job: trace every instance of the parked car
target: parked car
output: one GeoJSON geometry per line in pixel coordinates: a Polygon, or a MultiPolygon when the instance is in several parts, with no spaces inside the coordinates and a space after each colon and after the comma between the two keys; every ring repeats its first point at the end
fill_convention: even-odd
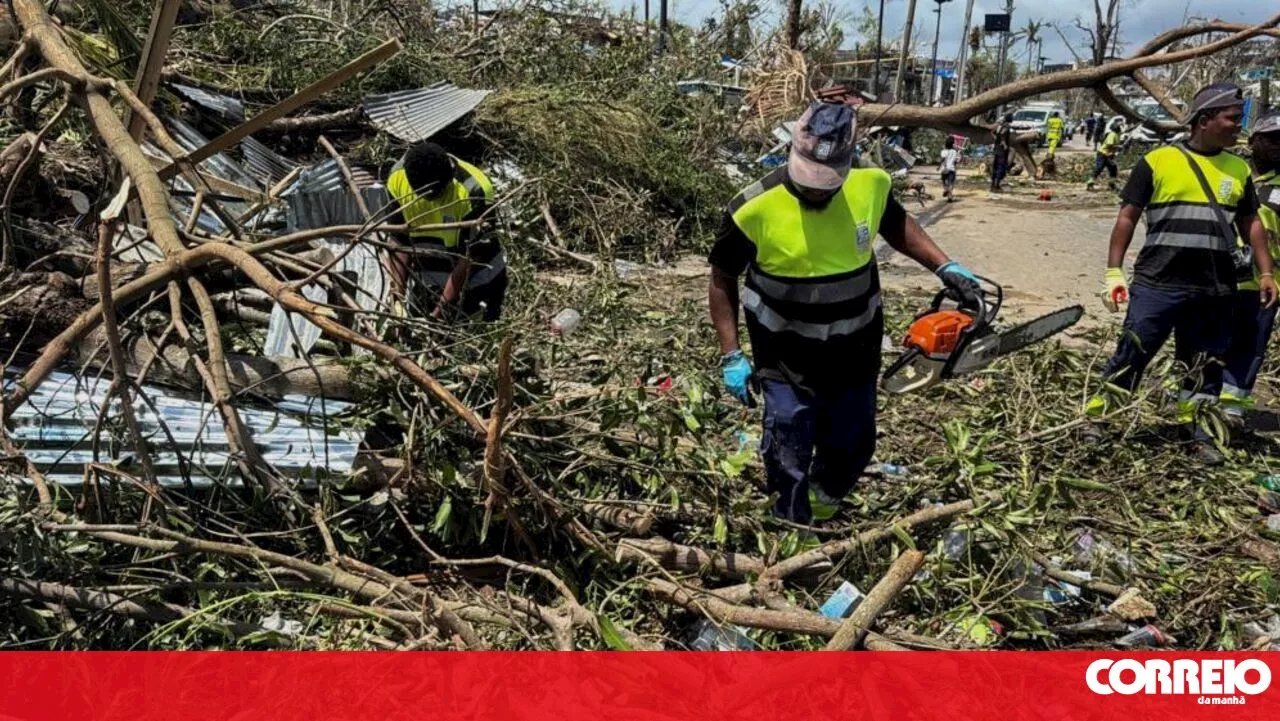
{"type": "Polygon", "coordinates": [[[1020,109],[1014,113],[1011,125],[1015,133],[1036,132],[1040,137],[1036,144],[1043,146],[1047,120],[1050,116],[1051,109],[1028,107],[1020,109]]]}

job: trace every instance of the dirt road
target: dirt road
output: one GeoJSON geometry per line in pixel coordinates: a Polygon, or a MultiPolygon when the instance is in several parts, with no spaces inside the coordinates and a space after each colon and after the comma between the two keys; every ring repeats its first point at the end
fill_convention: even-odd
{"type": "MultiPolygon", "coordinates": [[[[1101,307],[1099,297],[1106,260],[1108,239],[1117,213],[1117,196],[1107,191],[1088,192],[1079,184],[1013,179],[1005,183],[1005,193],[992,197],[972,170],[968,181],[962,177],[954,203],[936,200],[923,207],[913,203],[907,208],[947,252],[969,267],[1000,282],[1006,290],[1006,309],[1001,315],[1010,320],[1034,315],[1077,302],[1086,307],[1086,325],[1117,321],[1101,307]],[[1037,200],[1043,189],[1053,194],[1049,201],[1037,200]]],[[[937,282],[933,275],[881,242],[877,249],[884,286],[891,288],[935,288],[937,282]]],[[[941,189],[934,173],[919,173],[929,192],[939,197],[941,189]]],[[[1125,267],[1131,268],[1133,257],[1143,241],[1140,229],[1125,267]]]]}

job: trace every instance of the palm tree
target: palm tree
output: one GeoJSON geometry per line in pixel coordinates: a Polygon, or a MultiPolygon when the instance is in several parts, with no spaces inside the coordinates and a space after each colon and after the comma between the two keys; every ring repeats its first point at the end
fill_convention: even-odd
{"type": "Polygon", "coordinates": [[[1027,48],[1028,61],[1027,62],[1027,71],[1029,75],[1033,68],[1034,55],[1036,54],[1036,45],[1041,39],[1040,34],[1045,24],[1043,21],[1033,20],[1029,20],[1025,28],[1019,33],[1027,48]]]}

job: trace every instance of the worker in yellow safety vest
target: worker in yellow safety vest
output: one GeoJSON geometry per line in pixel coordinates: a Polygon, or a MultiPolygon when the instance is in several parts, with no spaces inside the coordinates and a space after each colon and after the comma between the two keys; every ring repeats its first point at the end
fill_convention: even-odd
{"type": "Polygon", "coordinates": [[[404,300],[413,286],[418,289],[413,293],[437,319],[445,315],[447,310],[457,309],[467,316],[483,313],[485,321],[499,318],[508,283],[505,257],[498,239],[479,224],[494,201],[494,186],[480,169],[445,152],[436,143],[422,142],[411,146],[387,179],[387,189],[397,208],[388,222],[408,226],[408,231],[397,239],[405,250],[396,254],[392,282],[394,293],[404,300]]]}
{"type": "Polygon", "coordinates": [[[777,495],[774,514],[801,524],[830,518],[872,457],[876,436],[876,399],[884,321],[873,239],[880,234],[891,246],[937,274],[951,296],[964,303],[977,304],[980,292],[975,275],[943,252],[892,196],[890,175],[879,168],[853,168],[856,114],[845,104],[815,102],[798,120],[787,165],[745,188],[730,202],[709,258],[712,269],[709,290],[710,314],[720,345],[722,380],[728,392],[749,406],[757,388],[764,400],[762,451],[769,491],[777,495]],[[740,299],[755,359],[755,369],[741,348],[737,322],[740,299]],[[745,286],[739,295],[738,278],[746,272],[745,286]]]}
{"type": "MultiPolygon", "coordinates": [[[[1221,399],[1227,415],[1243,422],[1246,412],[1255,408],[1252,391],[1265,357],[1265,352],[1273,330],[1276,314],[1275,307],[1262,307],[1259,301],[1259,276],[1262,272],[1255,261],[1253,277],[1239,283],[1232,317],[1233,327],[1230,347],[1226,355],[1221,399]]],[[[1272,111],[1258,119],[1249,142],[1254,170],[1253,181],[1259,202],[1258,216],[1267,232],[1269,253],[1273,261],[1280,256],[1280,129],[1280,111],[1272,111]]],[[[1243,248],[1243,240],[1236,240],[1243,248]]]]}
{"type": "Polygon", "coordinates": [[[1053,157],[1061,142],[1064,129],[1064,121],[1058,111],[1053,111],[1046,123],[1046,138],[1048,145],[1047,156],[1053,157]]]}
{"type": "MultiPolygon", "coordinates": [[[[1252,263],[1257,262],[1258,304],[1271,309],[1277,296],[1266,230],[1258,216],[1259,205],[1247,162],[1228,152],[1241,130],[1243,107],[1242,91],[1232,84],[1213,84],[1197,93],[1187,114],[1192,134],[1186,145],[1167,145],[1151,151],[1136,165],[1121,195],[1122,207],[1111,235],[1103,301],[1112,312],[1128,301],[1128,312],[1116,351],[1102,372],[1109,389],[1089,400],[1086,415],[1104,416],[1136,388],[1147,366],[1172,332],[1175,338],[1175,359],[1186,369],[1178,404],[1178,420],[1197,459],[1207,465],[1220,465],[1225,459],[1198,412],[1201,405],[1218,402],[1223,386],[1223,362],[1231,342],[1231,317],[1238,278],[1252,276],[1252,263]],[[1131,288],[1121,266],[1143,211],[1146,215],[1146,241],[1136,260],[1131,288]],[[1254,258],[1241,261],[1236,234],[1247,239],[1254,258]]],[[[1095,425],[1091,434],[1101,434],[1095,425]]]]}
{"type": "MultiPolygon", "coordinates": [[[[1100,145],[1095,154],[1095,167],[1091,177],[1087,184],[1087,190],[1093,190],[1097,180],[1105,170],[1109,175],[1109,188],[1114,191],[1116,187],[1116,180],[1118,176],[1118,168],[1116,160],[1121,142],[1120,131],[1122,121],[1117,117],[1107,128],[1100,145]]],[[[1100,129],[1099,134],[1105,132],[1100,129]]]]}

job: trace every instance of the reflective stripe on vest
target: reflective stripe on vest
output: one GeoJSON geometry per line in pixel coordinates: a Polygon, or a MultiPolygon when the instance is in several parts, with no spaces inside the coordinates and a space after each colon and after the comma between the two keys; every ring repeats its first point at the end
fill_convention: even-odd
{"type": "MultiPolygon", "coordinates": [[[[1147,231],[1146,245],[1231,252],[1237,239],[1223,237],[1216,215],[1188,159],[1177,147],[1165,146],[1149,152],[1145,159],[1151,169],[1154,187],[1152,197],[1146,209],[1147,231]]],[[[1205,156],[1192,152],[1188,152],[1200,168],[1229,222],[1234,223],[1236,207],[1244,195],[1250,176],[1249,166],[1240,158],[1224,151],[1212,156],[1205,156]]]]}
{"type": "Polygon", "coordinates": [[[755,260],[749,267],[742,299],[743,307],[760,326],[775,333],[789,332],[818,341],[855,333],[875,320],[881,304],[872,240],[877,233],[891,187],[889,175],[880,169],[854,169],[839,192],[822,208],[805,207],[785,185],[785,166],[747,188],[729,206],[734,222],[756,248],[755,260]]]}

